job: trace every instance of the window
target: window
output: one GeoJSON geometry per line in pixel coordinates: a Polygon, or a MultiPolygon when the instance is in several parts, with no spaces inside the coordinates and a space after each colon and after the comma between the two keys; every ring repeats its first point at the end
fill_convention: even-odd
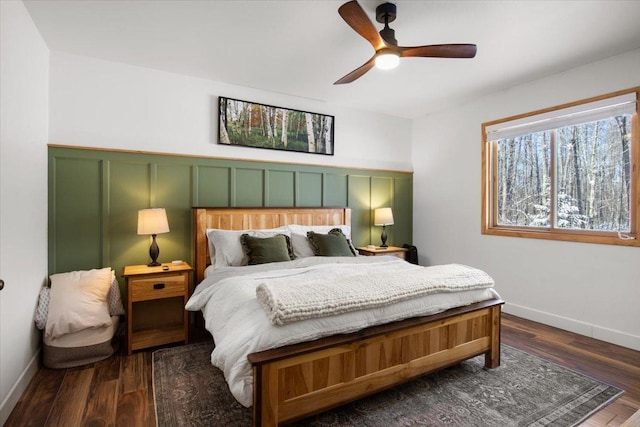
{"type": "Polygon", "coordinates": [[[640,156],[640,133],[638,121],[638,100],[640,88],[630,90],[483,124],[483,190],[482,233],[489,234],[640,246],[638,229],[640,200],[637,167],[640,156]]]}

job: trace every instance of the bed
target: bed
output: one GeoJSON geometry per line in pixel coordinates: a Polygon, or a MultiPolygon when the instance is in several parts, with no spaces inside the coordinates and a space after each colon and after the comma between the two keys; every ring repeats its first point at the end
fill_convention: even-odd
{"type": "MultiPolygon", "coordinates": [[[[496,368],[500,362],[500,318],[502,301],[494,291],[489,298],[429,315],[409,318],[368,327],[349,333],[340,333],[308,341],[252,352],[246,358],[250,365],[252,377],[252,399],[254,426],[273,426],[301,419],[388,388],[418,376],[450,366],[477,355],[484,355],[486,368],[496,368]]],[[[193,219],[196,279],[198,283],[205,282],[205,271],[211,264],[207,234],[207,229],[238,230],[272,229],[293,224],[308,226],[328,226],[351,225],[351,212],[350,208],[193,208],[193,219]]],[[[412,265],[396,259],[400,264],[412,265]]],[[[396,268],[400,265],[388,264],[396,268]]]]}

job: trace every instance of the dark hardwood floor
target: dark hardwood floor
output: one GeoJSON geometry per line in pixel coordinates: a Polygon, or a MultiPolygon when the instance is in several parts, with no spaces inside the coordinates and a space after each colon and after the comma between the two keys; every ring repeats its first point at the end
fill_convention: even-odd
{"type": "MultiPolygon", "coordinates": [[[[23,426],[155,426],[155,415],[152,382],[151,350],[134,353],[130,357],[123,351],[107,360],[83,367],[63,370],[40,369],[6,422],[5,427],[23,426]]],[[[502,342],[626,390],[625,394],[584,422],[581,426],[619,426],[640,409],[640,352],[631,350],[505,314],[502,320],[502,342]]],[[[196,329],[191,341],[198,341],[211,338],[204,332],[196,329]]]]}

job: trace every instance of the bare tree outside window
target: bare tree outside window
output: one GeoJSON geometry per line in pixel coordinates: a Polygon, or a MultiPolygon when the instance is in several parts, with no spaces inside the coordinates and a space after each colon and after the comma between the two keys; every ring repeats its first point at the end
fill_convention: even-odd
{"type": "Polygon", "coordinates": [[[555,177],[555,226],[559,228],[630,232],[630,152],[629,147],[631,115],[626,115],[603,120],[542,132],[497,141],[498,203],[498,224],[531,227],[549,227],[551,223],[551,178],[555,177]],[[552,137],[555,142],[555,171],[550,171],[552,137]]]}

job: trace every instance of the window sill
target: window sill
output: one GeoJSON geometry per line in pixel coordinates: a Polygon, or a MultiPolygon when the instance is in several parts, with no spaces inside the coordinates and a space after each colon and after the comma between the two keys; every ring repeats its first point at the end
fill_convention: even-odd
{"type": "Polygon", "coordinates": [[[614,233],[603,235],[601,233],[587,232],[579,230],[570,230],[560,231],[540,229],[530,230],[518,228],[504,227],[483,227],[481,233],[485,235],[491,235],[513,237],[541,239],[562,241],[584,243],[605,244],[623,246],[640,246],[637,236],[631,233],[627,234],[634,239],[621,239],[614,233]]]}

